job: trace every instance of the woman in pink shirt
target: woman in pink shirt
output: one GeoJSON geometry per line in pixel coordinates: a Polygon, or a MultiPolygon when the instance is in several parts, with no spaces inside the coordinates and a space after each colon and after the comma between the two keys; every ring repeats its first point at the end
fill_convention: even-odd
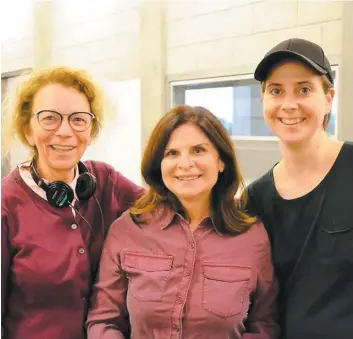
{"type": "Polygon", "coordinates": [[[104,118],[103,97],[87,72],[61,67],[56,67],[35,72],[23,84],[14,99],[14,106],[8,109],[10,139],[14,134],[33,152],[33,159],[18,166],[1,181],[1,285],[2,337],[8,339],[85,339],[85,323],[91,287],[96,274],[104,238],[109,225],[128,208],[142,193],[141,189],[110,166],[102,162],[90,161],[83,163],[80,159],[91,142],[98,134],[104,118]]]}
{"type": "Polygon", "coordinates": [[[269,242],[264,226],[242,212],[240,206],[244,201],[234,205],[234,197],[239,189],[243,189],[243,182],[231,140],[223,126],[213,114],[201,107],[177,106],[161,119],[152,133],[142,160],[142,174],[150,190],[111,226],[102,253],[98,281],[93,290],[93,297],[87,323],[89,339],[155,338],[214,339],[238,338],[255,339],[276,339],[280,335],[276,319],[277,284],[274,276],[269,242]]]}

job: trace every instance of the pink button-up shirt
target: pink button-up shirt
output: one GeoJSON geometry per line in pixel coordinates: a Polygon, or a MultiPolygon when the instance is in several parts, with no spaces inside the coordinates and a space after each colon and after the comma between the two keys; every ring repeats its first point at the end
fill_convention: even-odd
{"type": "Polygon", "coordinates": [[[89,171],[97,178],[97,188],[93,197],[76,205],[77,210],[74,215],[71,207],[58,209],[52,206],[45,200],[42,191],[37,191],[37,187],[29,173],[24,168],[16,169],[1,181],[1,285],[2,339],[85,339],[86,335],[84,330],[88,303],[91,292],[91,287],[95,279],[104,239],[104,234],[112,222],[132,205],[144,191],[104,162],[89,161],[85,163],[89,171]],[[98,203],[102,209],[103,219],[100,213],[98,203]]]}
{"type": "Polygon", "coordinates": [[[101,258],[99,279],[94,288],[92,303],[87,322],[89,339],[151,338],[158,339],[175,338],[192,339],[196,338],[211,339],[241,338],[252,339],[276,339],[279,335],[279,329],[275,319],[277,290],[277,284],[274,276],[268,237],[262,224],[255,224],[247,232],[237,236],[221,235],[216,232],[211,218],[205,218],[193,233],[186,222],[179,214],[162,207],[148,223],[137,226],[132,220],[127,212],[111,226],[101,258]]]}

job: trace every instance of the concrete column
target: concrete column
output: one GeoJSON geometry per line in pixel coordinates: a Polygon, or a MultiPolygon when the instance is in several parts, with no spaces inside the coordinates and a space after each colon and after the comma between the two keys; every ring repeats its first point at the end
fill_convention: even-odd
{"type": "Polygon", "coordinates": [[[353,41],[352,37],[353,27],[353,1],[344,1],[343,7],[342,30],[342,54],[341,63],[339,67],[338,112],[338,137],[342,140],[349,140],[353,141],[353,41]]]}
{"type": "Polygon", "coordinates": [[[142,149],[144,149],[152,130],[156,123],[165,112],[165,84],[166,62],[165,22],[165,8],[164,0],[142,0],[139,8],[140,22],[140,68],[141,90],[141,135],[142,149]]]}
{"type": "Polygon", "coordinates": [[[43,67],[47,67],[52,65],[52,47],[53,29],[53,25],[52,0],[35,0],[34,3],[34,59],[33,63],[34,69],[38,69],[43,67]]]}

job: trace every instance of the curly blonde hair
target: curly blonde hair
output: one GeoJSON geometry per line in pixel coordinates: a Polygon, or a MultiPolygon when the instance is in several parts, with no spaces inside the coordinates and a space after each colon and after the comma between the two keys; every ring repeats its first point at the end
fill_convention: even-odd
{"type": "Polygon", "coordinates": [[[50,84],[59,84],[65,87],[75,89],[76,91],[85,95],[89,103],[91,111],[96,117],[93,122],[91,134],[93,138],[97,137],[103,124],[107,99],[102,90],[87,71],[80,69],[76,69],[64,66],[58,66],[49,68],[42,69],[33,73],[16,87],[15,90],[6,97],[3,104],[3,151],[5,155],[10,151],[11,145],[15,137],[19,139],[21,143],[30,149],[33,154],[36,154],[36,149],[28,143],[25,133],[27,127],[29,126],[34,98],[40,89],[50,84]]]}

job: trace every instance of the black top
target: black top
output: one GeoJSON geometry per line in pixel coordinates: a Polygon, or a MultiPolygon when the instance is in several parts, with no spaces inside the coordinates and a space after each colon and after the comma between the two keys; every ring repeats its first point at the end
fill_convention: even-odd
{"type": "Polygon", "coordinates": [[[288,339],[335,339],[353,339],[353,143],[345,142],[332,168],[326,176],[317,187],[307,194],[296,199],[286,200],[280,197],[275,187],[272,169],[248,187],[249,201],[248,208],[251,213],[257,215],[263,221],[271,239],[274,263],[281,289],[280,302],[282,320],[283,338],[288,339]]]}
{"type": "MultiPolygon", "coordinates": [[[[275,260],[274,264],[276,268],[278,278],[281,286],[285,286],[290,275],[294,268],[298,254],[306,239],[312,220],[308,220],[308,213],[306,213],[306,209],[311,199],[313,199],[315,194],[320,194],[320,190],[318,186],[316,189],[301,197],[294,199],[287,200],[280,197],[280,196],[275,189],[275,196],[273,201],[275,212],[273,216],[274,220],[273,224],[278,226],[273,236],[273,256],[275,260]]],[[[271,180],[274,186],[273,173],[274,172],[270,171],[271,180]]]]}

